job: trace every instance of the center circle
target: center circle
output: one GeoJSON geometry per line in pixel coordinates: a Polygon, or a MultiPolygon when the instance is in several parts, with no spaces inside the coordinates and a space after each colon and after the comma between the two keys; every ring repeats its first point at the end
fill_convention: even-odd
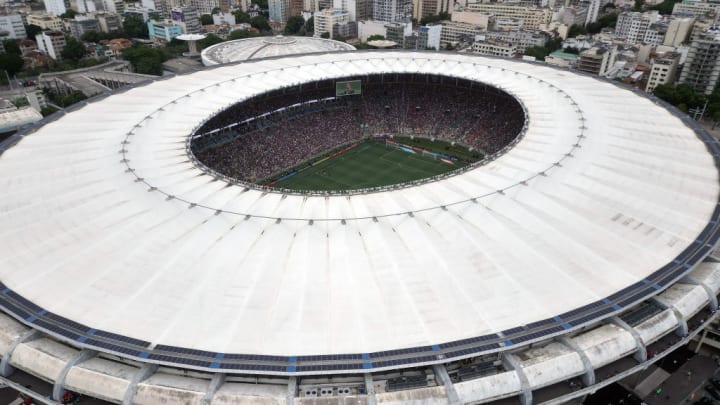
{"type": "Polygon", "coordinates": [[[196,129],[189,139],[188,152],[201,169],[232,181],[258,187],[294,192],[355,192],[418,184],[462,172],[496,157],[521,136],[526,124],[525,109],[518,99],[505,91],[481,82],[447,76],[411,73],[388,73],[320,80],[274,90],[241,101],[217,113],[196,129]]]}

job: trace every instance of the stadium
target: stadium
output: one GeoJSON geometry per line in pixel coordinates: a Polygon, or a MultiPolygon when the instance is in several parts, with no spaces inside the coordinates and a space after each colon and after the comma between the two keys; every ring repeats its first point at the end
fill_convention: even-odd
{"type": "Polygon", "coordinates": [[[69,390],[112,403],[261,404],[562,403],[579,398],[645,368],[686,343],[716,317],[720,262],[712,257],[718,241],[718,143],[683,114],[653,98],[608,81],[532,63],[454,53],[386,51],[352,51],[260,59],[158,80],[100,97],[49,118],[0,145],[1,226],[0,373],[8,385],[19,372],[44,380],[56,400],[69,390]],[[310,184],[285,188],[284,176],[344,157],[349,144],[378,142],[346,175],[364,173],[336,188],[310,184]],[[384,185],[362,183],[368,169],[392,152],[391,169],[415,155],[428,167],[477,153],[477,158],[456,169],[398,178],[384,185]],[[244,162],[256,154],[264,157],[246,166],[244,162]]]}

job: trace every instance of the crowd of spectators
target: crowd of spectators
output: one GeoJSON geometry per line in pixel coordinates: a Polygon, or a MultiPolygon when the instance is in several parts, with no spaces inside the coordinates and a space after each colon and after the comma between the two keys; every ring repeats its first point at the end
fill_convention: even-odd
{"type": "Polygon", "coordinates": [[[525,119],[522,107],[511,95],[486,85],[431,76],[407,75],[368,76],[359,78],[363,83],[362,94],[335,98],[334,81],[328,80],[280,90],[238,104],[216,115],[200,127],[192,147],[196,157],[207,166],[230,177],[253,182],[264,180],[334,148],[369,137],[381,135],[416,135],[439,138],[481,150],[485,154],[495,153],[513,140],[522,130],[525,119]],[[201,136],[212,131],[212,135],[201,136]]]}

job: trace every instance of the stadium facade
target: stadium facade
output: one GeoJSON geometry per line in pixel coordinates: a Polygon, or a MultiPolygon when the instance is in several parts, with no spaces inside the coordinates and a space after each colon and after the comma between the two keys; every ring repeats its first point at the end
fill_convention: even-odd
{"type": "Polygon", "coordinates": [[[641,93],[596,78],[534,64],[460,54],[362,51],[273,58],[228,65],[154,82],[91,101],[67,113],[57,115],[1,144],[0,175],[1,204],[0,329],[1,372],[6,382],[17,368],[52,384],[55,399],[67,389],[116,403],[480,403],[518,399],[524,403],[560,403],[589,393],[648,366],[693,337],[716,316],[720,263],[712,257],[718,238],[718,143],[684,115],[641,93]],[[287,194],[207,175],[186,153],[187,138],[208,118],[239,101],[282,87],[331,78],[411,72],[484,82],[517,97],[527,112],[523,139],[475,169],[416,186],[337,195],[323,193],[287,194]]]}

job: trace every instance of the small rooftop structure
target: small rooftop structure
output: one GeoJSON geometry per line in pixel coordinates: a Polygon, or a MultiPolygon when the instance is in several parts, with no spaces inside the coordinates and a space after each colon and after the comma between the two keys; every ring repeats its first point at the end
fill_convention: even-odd
{"type": "Polygon", "coordinates": [[[197,49],[197,41],[201,40],[206,38],[206,35],[202,34],[185,34],[175,37],[178,39],[184,41],[188,43],[189,52],[183,53],[183,56],[190,57],[196,57],[200,55],[197,49]]]}
{"type": "Polygon", "coordinates": [[[7,110],[0,113],[0,133],[5,133],[17,130],[19,128],[39,121],[43,118],[41,114],[31,107],[27,107],[27,108],[11,110],[7,110]]]}
{"type": "Polygon", "coordinates": [[[203,64],[207,66],[262,58],[266,57],[283,56],[305,53],[341,51],[355,50],[355,47],[346,43],[334,40],[310,37],[288,37],[280,35],[273,37],[260,37],[243,39],[225,42],[206,48],[201,55],[203,64]]]}
{"type": "Polygon", "coordinates": [[[398,45],[397,42],[389,40],[374,40],[372,41],[368,41],[368,45],[378,48],[383,48],[381,49],[387,48],[391,48],[398,45]]]}

